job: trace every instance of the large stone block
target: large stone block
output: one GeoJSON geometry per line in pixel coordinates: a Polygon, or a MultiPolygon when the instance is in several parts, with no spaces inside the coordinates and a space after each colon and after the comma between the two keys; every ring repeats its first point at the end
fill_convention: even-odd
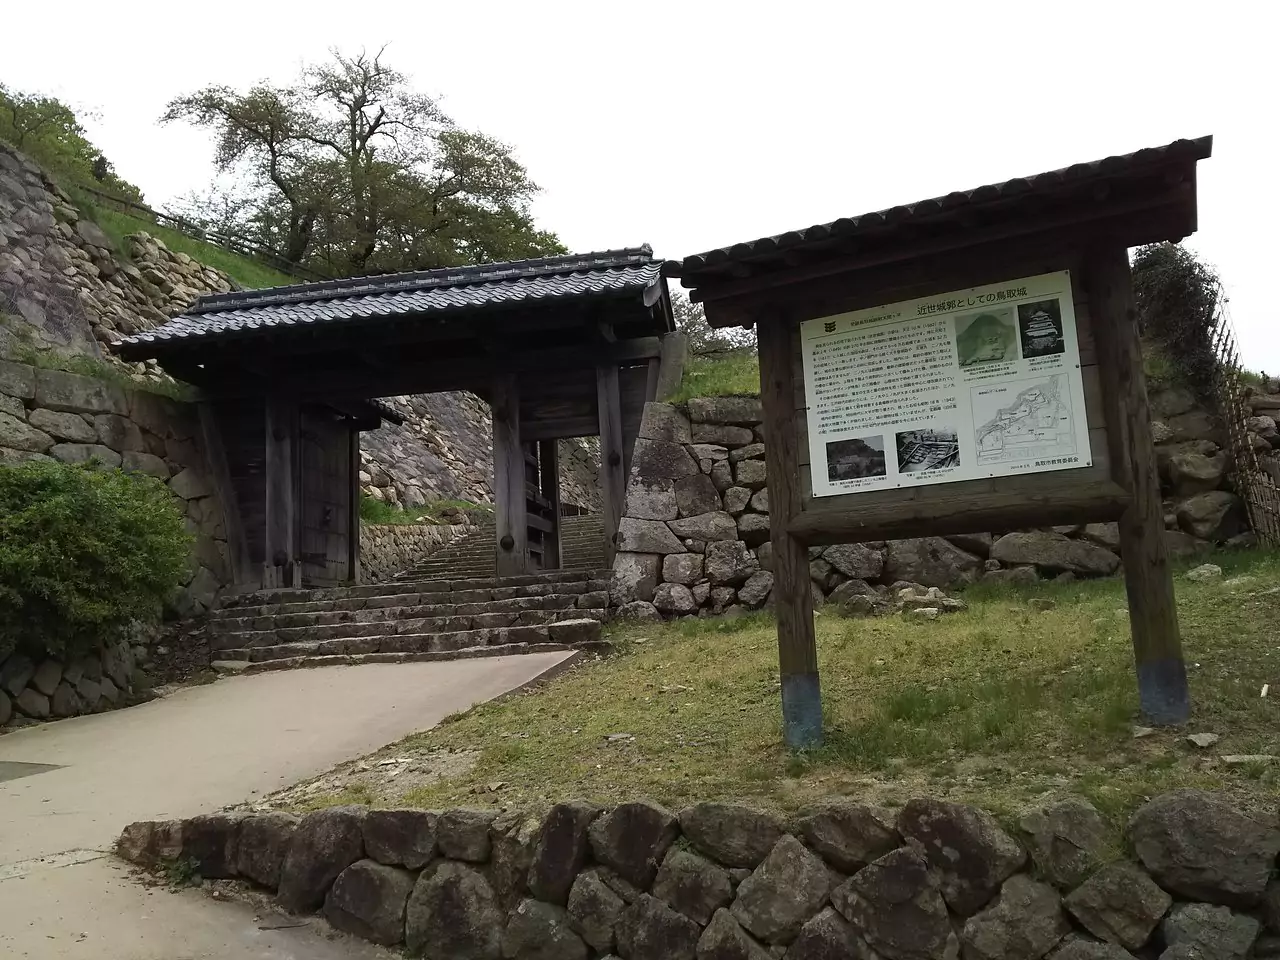
{"type": "Polygon", "coordinates": [[[1178,905],[1164,921],[1161,928],[1167,949],[1161,956],[1167,960],[1243,960],[1250,955],[1261,926],[1255,918],[1232,912],[1228,907],[1196,903],[1178,905]]]}
{"type": "Polygon", "coordinates": [[[655,586],[660,580],[659,572],[664,561],[660,555],[620,552],[615,555],[610,591],[613,602],[617,607],[635,601],[652,601],[655,586]]]}
{"type": "Polygon", "coordinates": [[[517,811],[509,811],[498,816],[491,827],[491,851],[488,875],[496,900],[505,911],[529,893],[528,881],[542,824],[540,820],[517,811]]]}
{"type": "Polygon", "coordinates": [[[663,582],[680,584],[691,586],[696,583],[702,578],[704,559],[702,554],[672,554],[665,557],[662,562],[662,578],[663,582]]]}
{"type": "Polygon", "coordinates": [[[1072,539],[1062,534],[1049,531],[1013,532],[1001,537],[992,545],[991,558],[1012,566],[1029,564],[1044,572],[1053,573],[1069,572],[1081,576],[1104,576],[1115,572],[1119,566],[1119,558],[1109,550],[1089,541],[1072,539]]]}
{"type": "Polygon", "coordinates": [[[621,552],[647,554],[665,554],[685,552],[685,548],[664,522],[653,520],[642,520],[624,516],[619,523],[618,536],[618,548],[621,552]]]}
{"type": "Polygon", "coordinates": [[[679,834],[678,821],[669,811],[653,803],[640,801],[625,803],[595,818],[588,830],[592,852],[597,862],[613,870],[626,881],[642,889],[649,887],[668,849],[679,834]]]}
{"type": "Polygon", "coordinates": [[[364,847],[367,856],[383,864],[417,870],[428,864],[436,854],[436,814],[427,811],[414,809],[383,809],[369,811],[362,824],[364,847]]]}
{"type": "Polygon", "coordinates": [[[1260,901],[1280,848],[1280,831],[1247,816],[1211,794],[1189,789],[1159,796],[1140,809],[1129,822],[1128,833],[1138,857],[1155,880],[1167,890],[1188,898],[1233,906],[1252,906],[1260,901]]]}
{"type": "Polygon", "coordinates": [[[697,944],[697,960],[771,960],[773,955],[744,931],[728,910],[720,908],[707,926],[697,944]]]}
{"type": "Polygon", "coordinates": [[[502,939],[502,954],[505,960],[586,960],[589,952],[582,939],[571,928],[565,908],[527,898],[521,902],[511,914],[502,939]]]}
{"type": "Polygon", "coordinates": [[[43,453],[50,450],[54,443],[53,437],[41,430],[7,413],[0,413],[0,447],[34,453],[43,453]]]}
{"type": "Polygon", "coordinates": [[[795,938],[804,922],[816,914],[825,901],[831,886],[831,878],[823,861],[791,835],[784,835],[754,872],[739,884],[731,910],[734,918],[756,937],[772,944],[786,944],[795,938]]]}
{"type": "Polygon", "coordinates": [[[36,371],[35,398],[37,406],[57,411],[128,414],[129,405],[125,391],[118,386],[105,381],[61,371],[41,369],[36,371]]]}
{"type": "Polygon", "coordinates": [[[1027,812],[1019,820],[1019,827],[1039,874],[1062,889],[1073,889],[1083,882],[1104,859],[1109,837],[1106,825],[1098,811],[1086,799],[1069,797],[1027,812]]]}
{"type": "Polygon", "coordinates": [[[726,867],[753,869],[759,865],[782,837],[783,829],[780,820],[770,813],[742,805],[716,802],[702,802],[687,808],[680,813],[680,825],[684,834],[698,849],[726,867]]]}
{"type": "Polygon", "coordinates": [[[557,803],[548,813],[541,826],[528,875],[529,890],[538,899],[563,906],[567,901],[576,877],[586,863],[590,849],[588,830],[591,824],[601,814],[601,808],[595,804],[579,801],[557,803]]]}
{"type": "Polygon", "coordinates": [[[914,849],[903,847],[893,851],[864,868],[832,892],[831,901],[836,910],[853,925],[873,950],[882,956],[912,960],[959,957],[959,945],[951,926],[945,902],[939,892],[937,878],[930,871],[926,860],[914,849]]]}
{"type": "Polygon", "coordinates": [[[27,417],[27,422],[33,427],[49,434],[59,440],[84,443],[93,443],[97,438],[97,430],[78,413],[61,412],[35,408],[27,417]]]}
{"type": "Polygon", "coordinates": [[[735,424],[753,427],[763,421],[762,406],[758,397],[708,397],[691,399],[688,403],[690,418],[694,423],[708,423],[735,424]]]}
{"type": "Polygon", "coordinates": [[[278,886],[281,868],[299,818],[285,813],[273,812],[247,817],[241,824],[237,852],[236,871],[239,876],[246,877],[263,886],[274,890],[278,886]]]}
{"type": "Polygon", "coordinates": [[[759,568],[758,560],[745,543],[735,539],[715,541],[707,544],[704,560],[704,571],[710,583],[716,586],[741,586],[759,568]]]}
{"type": "Polygon", "coordinates": [[[130,419],[114,414],[99,414],[93,418],[98,442],[118,452],[145,452],[147,448],[140,428],[130,419]]]}
{"type": "Polygon", "coordinates": [[[491,810],[457,808],[444,811],[438,815],[436,823],[436,842],[441,855],[452,859],[478,863],[488,861],[491,850],[490,828],[496,816],[496,812],[491,810]]]}
{"type": "Polygon", "coordinates": [[[733,897],[733,890],[729,875],[725,870],[694,854],[680,849],[670,849],[667,854],[654,880],[653,895],[663,900],[674,909],[700,924],[707,924],[717,910],[728,905],[733,897]]]}
{"type": "Polygon", "coordinates": [[[632,476],[638,479],[649,481],[660,479],[676,480],[697,474],[699,470],[698,465],[683,444],[657,440],[637,439],[634,445],[632,459],[632,476]]]}
{"type": "Polygon", "coordinates": [[[671,908],[657,898],[641,893],[620,915],[616,925],[616,936],[619,953],[628,960],[694,960],[698,941],[701,931],[696,923],[671,908]]]}
{"type": "Polygon", "coordinates": [[[741,604],[749,609],[757,609],[765,604],[769,599],[774,583],[774,573],[762,570],[751,574],[738,591],[738,599],[741,604]]]}
{"type": "Polygon", "coordinates": [[[367,812],[364,807],[334,807],[311,812],[305,815],[294,830],[281,869],[277,899],[286,909],[298,913],[312,911],[320,907],[329,888],[340,873],[363,856],[362,821],[367,812]]]}
{"type": "Polygon", "coordinates": [[[1187,533],[1203,540],[1222,542],[1239,533],[1244,527],[1244,511],[1239,497],[1227,491],[1216,490],[1191,496],[1177,505],[1176,514],[1179,526],[1187,533]]]}
{"type": "Polygon", "coordinates": [[[406,905],[415,883],[414,874],[406,870],[382,864],[369,858],[354,863],[340,873],[325,898],[324,915],[334,927],[378,944],[393,945],[403,940],[406,905]]]}
{"type": "Polygon", "coordinates": [[[633,479],[629,485],[626,497],[626,516],[637,519],[660,521],[674,520],[680,515],[676,493],[676,481],[660,479],[656,480],[633,479]]]}
{"type": "Polygon", "coordinates": [[[689,419],[677,408],[667,403],[649,402],[644,407],[640,429],[638,435],[640,439],[686,444],[692,442],[689,419]]]}
{"type": "Polygon", "coordinates": [[[1007,879],[995,901],[986,909],[965,921],[961,938],[966,960],[1037,960],[1049,952],[1071,929],[1062,909],[1058,891],[1046,884],[1037,882],[1020,873],[1007,879]]]}
{"type": "Polygon", "coordinates": [[[750,428],[716,423],[695,423],[692,429],[692,439],[694,443],[704,443],[720,445],[728,447],[740,447],[754,443],[754,434],[750,428]]]}
{"type": "Polygon", "coordinates": [[[738,485],[747,487],[756,490],[765,486],[767,482],[767,471],[766,462],[762,460],[743,460],[733,465],[733,473],[735,481],[738,485]]]}
{"type": "Polygon", "coordinates": [[[35,369],[30,366],[0,359],[0,393],[18,399],[27,400],[35,398],[36,383],[35,369]]]}
{"type": "Polygon", "coordinates": [[[908,802],[898,817],[898,831],[908,840],[919,844],[930,865],[940,876],[942,895],[951,909],[961,916],[969,916],[984,906],[998,890],[1003,882],[1025,864],[1026,854],[1022,847],[1004,831],[991,815],[974,807],[932,799],[916,799],[908,802]]]}
{"type": "Polygon", "coordinates": [[[195,467],[188,467],[169,480],[169,488],[174,495],[184,500],[193,500],[211,496],[213,492],[211,484],[205,472],[195,467]]]}
{"type": "Polygon", "coordinates": [[[709,475],[700,473],[674,482],[674,491],[679,517],[693,517],[722,510],[722,503],[719,493],[709,475]]]}
{"type": "Polygon", "coordinates": [[[929,537],[889,541],[882,575],[886,583],[901,580],[931,586],[946,587],[963,585],[975,581],[982,568],[982,560],[940,537],[929,537]]]}
{"type": "Polygon", "coordinates": [[[122,459],[120,454],[103,445],[84,443],[59,443],[49,449],[49,455],[62,462],[72,464],[96,463],[105,469],[115,469],[121,465],[122,459]]]}
{"type": "Polygon", "coordinates": [[[1145,945],[1173,900],[1142,870],[1132,863],[1120,862],[1107,865],[1095,873],[1066,897],[1065,906],[1088,931],[1108,942],[1118,944],[1128,949],[1136,949],[1145,945]]]}
{"type": "Polygon", "coordinates": [[[833,798],[806,809],[796,821],[796,830],[801,839],[833,867],[843,873],[852,874],[898,847],[901,839],[891,814],[882,808],[843,798],[833,798]]]}
{"type": "Polygon", "coordinates": [[[679,583],[661,583],[655,590],[653,601],[653,606],[661,613],[673,616],[681,616],[694,613],[698,608],[698,604],[689,587],[679,583]]]}
{"type": "Polygon", "coordinates": [[[770,517],[766,514],[758,513],[745,513],[738,517],[736,523],[738,538],[750,546],[754,547],[762,544],[770,539],[771,531],[770,517]]]}
{"type": "Polygon", "coordinates": [[[213,814],[193,817],[185,821],[182,832],[182,857],[194,862],[200,876],[209,879],[231,878],[238,875],[238,848],[244,815],[239,814],[213,814]]]}
{"type": "Polygon", "coordinates": [[[597,950],[607,954],[614,946],[616,925],[627,904],[604,880],[596,870],[590,870],[580,874],[573,883],[569,896],[567,911],[572,925],[585,941],[597,950]]]}
{"type": "Polygon", "coordinates": [[[676,537],[702,541],[721,541],[737,539],[737,526],[732,515],[720,510],[713,511],[668,522],[667,526],[676,537]]]}
{"type": "Polygon", "coordinates": [[[874,954],[855,928],[831,907],[827,907],[803,925],[796,939],[787,950],[787,960],[875,960],[878,955],[874,954]]]}
{"type": "Polygon", "coordinates": [[[492,889],[480,871],[468,865],[446,861],[422,873],[415,885],[406,907],[405,940],[410,953],[431,960],[499,960],[502,954],[501,945],[504,918],[496,903],[492,889]]]}

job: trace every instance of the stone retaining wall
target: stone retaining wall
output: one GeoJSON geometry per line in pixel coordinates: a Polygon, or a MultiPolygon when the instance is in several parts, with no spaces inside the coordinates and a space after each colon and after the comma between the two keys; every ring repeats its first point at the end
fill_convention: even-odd
{"type": "Polygon", "coordinates": [[[458,524],[363,524],[360,529],[361,577],[363,582],[376,583],[388,580],[409,569],[441,547],[476,530],[475,524],[467,522],[458,524]]]}
{"type": "Polygon", "coordinates": [[[444,960],[582,960],[615,955],[626,960],[826,960],[864,958],[1003,960],[1132,960],[1135,955],[1173,960],[1275,956],[1280,948],[1280,883],[1272,879],[1280,846],[1276,823],[1246,816],[1215,795],[1188,791],[1158,797],[1130,819],[1126,838],[1134,860],[1116,860],[1104,820],[1086,800],[1066,799],[1024,814],[1012,832],[983,810],[938,800],[915,799],[896,812],[837,797],[787,820],[746,806],[700,803],[677,814],[645,801],[604,808],[585,802],[561,803],[543,817],[518,812],[324,809],[298,819],[286,814],[218,814],[177,821],[135,823],[123,830],[116,852],[149,868],[184,859],[204,878],[239,878],[274,892],[279,904],[296,913],[320,911],[335,927],[381,944],[405,944],[411,954],[444,960]]]}
{"type": "MultiPolygon", "coordinates": [[[[684,407],[648,403],[634,456],[614,568],[613,600],[624,616],[646,619],[762,608],[769,602],[773,584],[765,444],[758,398],[694,398],[684,407]]],[[[810,571],[816,605],[831,601],[847,612],[876,613],[897,608],[894,600],[905,586],[952,587],[982,579],[1032,583],[1043,577],[1090,577],[1114,574],[1120,566],[1118,528],[1114,522],[1040,529],[839,545],[810,549],[810,571]]],[[[1244,543],[1250,540],[1240,499],[1226,487],[1227,460],[1220,422],[1197,407],[1190,392],[1175,387],[1152,393],[1153,430],[1165,496],[1166,540],[1173,556],[1189,556],[1223,543],[1244,543]]]]}
{"type": "MultiPolygon", "coordinates": [[[[102,466],[144,473],[165,481],[196,540],[184,585],[172,601],[173,612],[182,615],[200,614],[214,605],[230,578],[224,517],[201,449],[197,414],[191,406],[141,389],[125,389],[112,382],[0,360],[0,465],[32,460],[58,460],[68,463],[99,462],[102,466]]],[[[0,723],[12,725],[91,712],[122,704],[130,692],[135,662],[146,662],[149,634],[139,634],[133,642],[68,665],[51,660],[36,664],[17,652],[0,666],[0,723]]]]}

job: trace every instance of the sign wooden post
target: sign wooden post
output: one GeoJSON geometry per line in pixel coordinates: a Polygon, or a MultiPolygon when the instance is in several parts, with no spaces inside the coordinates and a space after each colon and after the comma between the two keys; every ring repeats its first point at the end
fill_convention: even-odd
{"type": "Polygon", "coordinates": [[[967,191],[688,257],[665,272],[681,279],[714,327],[757,326],[771,517],[784,741],[793,749],[821,743],[822,714],[807,548],[816,545],[1043,528],[1059,524],[1117,521],[1129,603],[1142,719],[1153,724],[1184,723],[1190,712],[1126,248],[1185,237],[1196,229],[1195,164],[1212,152],[1206,137],[967,191]]]}

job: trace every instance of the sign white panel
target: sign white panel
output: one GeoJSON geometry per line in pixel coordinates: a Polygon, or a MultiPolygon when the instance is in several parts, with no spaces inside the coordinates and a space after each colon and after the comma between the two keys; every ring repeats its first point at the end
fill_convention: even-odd
{"type": "Polygon", "coordinates": [[[1092,465],[1069,271],[1064,271],[806,321],[801,329],[813,497],[1084,467],[1092,465]]]}

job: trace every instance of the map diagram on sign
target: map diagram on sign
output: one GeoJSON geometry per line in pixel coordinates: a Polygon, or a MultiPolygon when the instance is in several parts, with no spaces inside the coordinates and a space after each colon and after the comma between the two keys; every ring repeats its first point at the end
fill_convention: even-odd
{"type": "Polygon", "coordinates": [[[987,465],[1070,456],[1076,453],[1075,429],[1066,375],[1056,375],[1035,381],[997,386],[972,387],[973,422],[980,424],[975,432],[978,465],[987,465]]]}

